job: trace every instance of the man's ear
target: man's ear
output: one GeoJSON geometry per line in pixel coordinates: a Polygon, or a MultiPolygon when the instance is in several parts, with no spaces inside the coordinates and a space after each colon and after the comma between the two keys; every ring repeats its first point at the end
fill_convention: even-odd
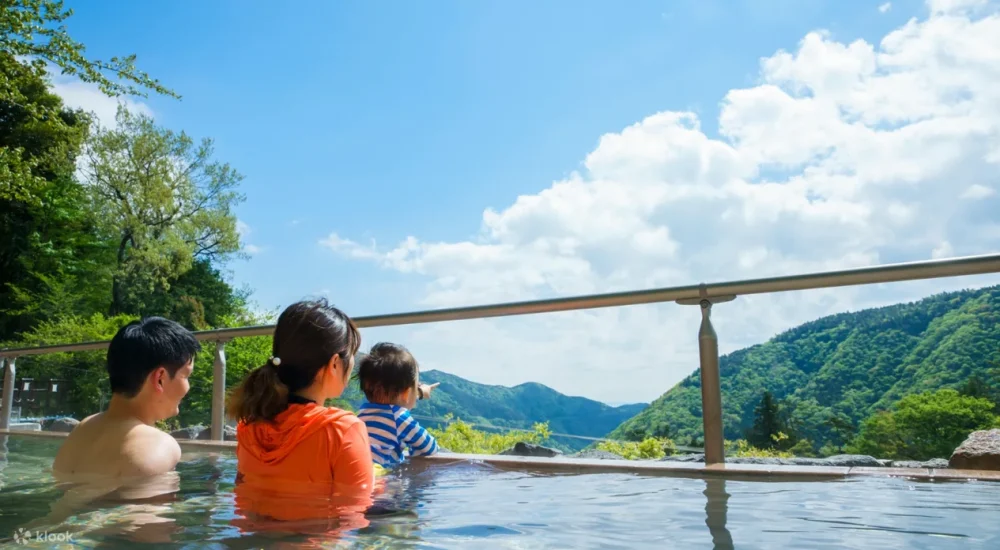
{"type": "Polygon", "coordinates": [[[156,392],[162,392],[166,383],[169,378],[169,372],[163,367],[159,367],[151,373],[151,380],[153,388],[156,392]]]}

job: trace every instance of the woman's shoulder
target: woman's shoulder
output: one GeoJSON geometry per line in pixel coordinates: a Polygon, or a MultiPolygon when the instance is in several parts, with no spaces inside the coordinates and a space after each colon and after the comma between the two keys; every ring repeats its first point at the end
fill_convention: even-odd
{"type": "Polygon", "coordinates": [[[335,407],[320,407],[320,412],[324,417],[324,419],[345,429],[348,429],[356,425],[363,425],[363,421],[353,412],[335,407]]]}

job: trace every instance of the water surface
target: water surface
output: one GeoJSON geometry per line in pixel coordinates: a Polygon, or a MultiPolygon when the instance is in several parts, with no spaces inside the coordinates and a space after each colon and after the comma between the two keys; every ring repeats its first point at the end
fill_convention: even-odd
{"type": "MultiPolygon", "coordinates": [[[[532,548],[819,549],[1000,549],[1000,484],[987,482],[927,482],[877,477],[821,482],[744,482],[614,474],[550,475],[500,470],[478,462],[407,468],[387,478],[385,492],[364,517],[364,526],[255,524],[247,522],[234,503],[235,457],[230,453],[186,454],[179,467],[174,494],[137,503],[123,499],[80,505],[67,501],[67,490],[56,485],[48,471],[59,440],[0,436],[0,536],[6,546],[18,529],[29,525],[35,532],[71,533],[74,547],[235,548],[532,548]]],[[[30,540],[19,547],[57,548],[56,543],[30,540]]]]}

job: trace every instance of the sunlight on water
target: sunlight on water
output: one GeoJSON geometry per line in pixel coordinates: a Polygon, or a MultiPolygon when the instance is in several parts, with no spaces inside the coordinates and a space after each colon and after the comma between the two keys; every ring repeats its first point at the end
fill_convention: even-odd
{"type": "Polygon", "coordinates": [[[501,470],[479,463],[408,468],[388,476],[381,494],[365,513],[345,512],[329,500],[315,497],[268,495],[270,505],[276,509],[319,511],[321,516],[280,522],[246,512],[234,495],[235,459],[230,453],[186,454],[175,477],[157,481],[172,493],[138,502],[123,488],[103,497],[57,485],[47,472],[59,441],[10,437],[0,447],[0,540],[6,547],[22,529],[30,534],[15,547],[51,548],[63,546],[115,548],[147,543],[204,548],[550,548],[599,548],[832,549],[855,548],[902,549],[1000,548],[1000,484],[980,482],[930,483],[888,478],[868,478],[828,482],[744,482],[607,474],[553,476],[501,470]],[[70,543],[50,537],[71,537],[70,543]]]}

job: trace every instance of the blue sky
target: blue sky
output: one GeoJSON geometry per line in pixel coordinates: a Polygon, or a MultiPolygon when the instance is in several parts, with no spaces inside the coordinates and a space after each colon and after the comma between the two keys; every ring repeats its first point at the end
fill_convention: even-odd
{"type": "MultiPolygon", "coordinates": [[[[433,254],[424,250],[420,266],[391,266],[385,255],[410,235],[425,245],[484,242],[484,210],[501,211],[578,173],[598,173],[586,163],[605,135],[615,135],[659,112],[688,111],[697,115],[704,137],[718,139],[724,97],[733,90],[754,88],[762,83],[761,60],[781,50],[795,52],[809,32],[824,28],[826,41],[846,45],[858,40],[877,47],[882,38],[914,17],[927,19],[928,7],[917,1],[696,0],[612,2],[575,1],[517,2],[295,2],[281,7],[272,2],[68,2],[77,12],[67,26],[95,58],[136,52],[139,66],[184,96],[181,102],[156,96],[143,101],[164,126],[216,140],[216,158],[229,162],[246,176],[242,188],[248,198],[237,213],[249,229],[244,240],[257,251],[250,260],[232,264],[234,282],[251,285],[260,308],[272,309],[306,296],[325,293],[352,314],[360,315],[481,302],[488,298],[526,298],[562,294],[579,289],[548,274],[543,285],[520,291],[484,293],[425,266],[433,254]],[[462,290],[445,299],[434,298],[433,289],[444,285],[462,290]],[[332,234],[350,242],[347,248],[320,244],[332,234]]],[[[488,348],[430,351],[431,335],[396,329],[375,335],[419,341],[430,365],[496,384],[524,382],[532,374],[478,360],[495,353],[488,348]]],[[[649,390],[606,389],[600,369],[575,384],[568,369],[541,380],[564,391],[615,401],[653,398],[690,369],[690,342],[674,350],[678,364],[649,390]]],[[[921,259],[930,248],[887,246],[875,253],[846,245],[833,259],[870,258],[921,259]]],[[[736,259],[722,257],[712,270],[692,255],[684,274],[729,279],[756,272],[731,267],[736,259]]],[[[786,323],[867,302],[852,295],[851,301],[824,301],[785,317],[786,323]]],[[[599,290],[661,281],[640,276],[638,263],[626,279],[602,278],[578,290],[599,290]]],[[[785,325],[779,323],[759,331],[739,330],[732,346],[760,341],[785,325]]],[[[493,285],[518,286],[507,279],[521,271],[509,261],[488,268],[499,274],[493,285]]],[[[684,255],[684,235],[699,230],[697,219],[668,226],[684,255]]],[[[513,321],[498,321],[491,329],[468,324],[469,331],[515,337],[513,321]]],[[[773,231],[759,237],[762,249],[777,248],[773,231]]],[[[453,266],[458,278],[485,265],[453,266]]],[[[756,178],[770,173],[774,163],[760,162],[756,178]]],[[[715,219],[722,212],[708,207],[700,215],[715,219]]],[[[808,268],[826,263],[772,264],[808,268]]],[[[459,333],[445,332],[434,338],[461,338],[459,333]]],[[[543,341],[530,348],[547,355],[543,341]]],[[[595,323],[596,317],[568,322],[595,323]]],[[[547,222],[532,222],[544,232],[547,222]]],[[[943,240],[954,253],[957,243],[943,240]]],[[[793,175],[803,163],[791,163],[793,175]]]]}

